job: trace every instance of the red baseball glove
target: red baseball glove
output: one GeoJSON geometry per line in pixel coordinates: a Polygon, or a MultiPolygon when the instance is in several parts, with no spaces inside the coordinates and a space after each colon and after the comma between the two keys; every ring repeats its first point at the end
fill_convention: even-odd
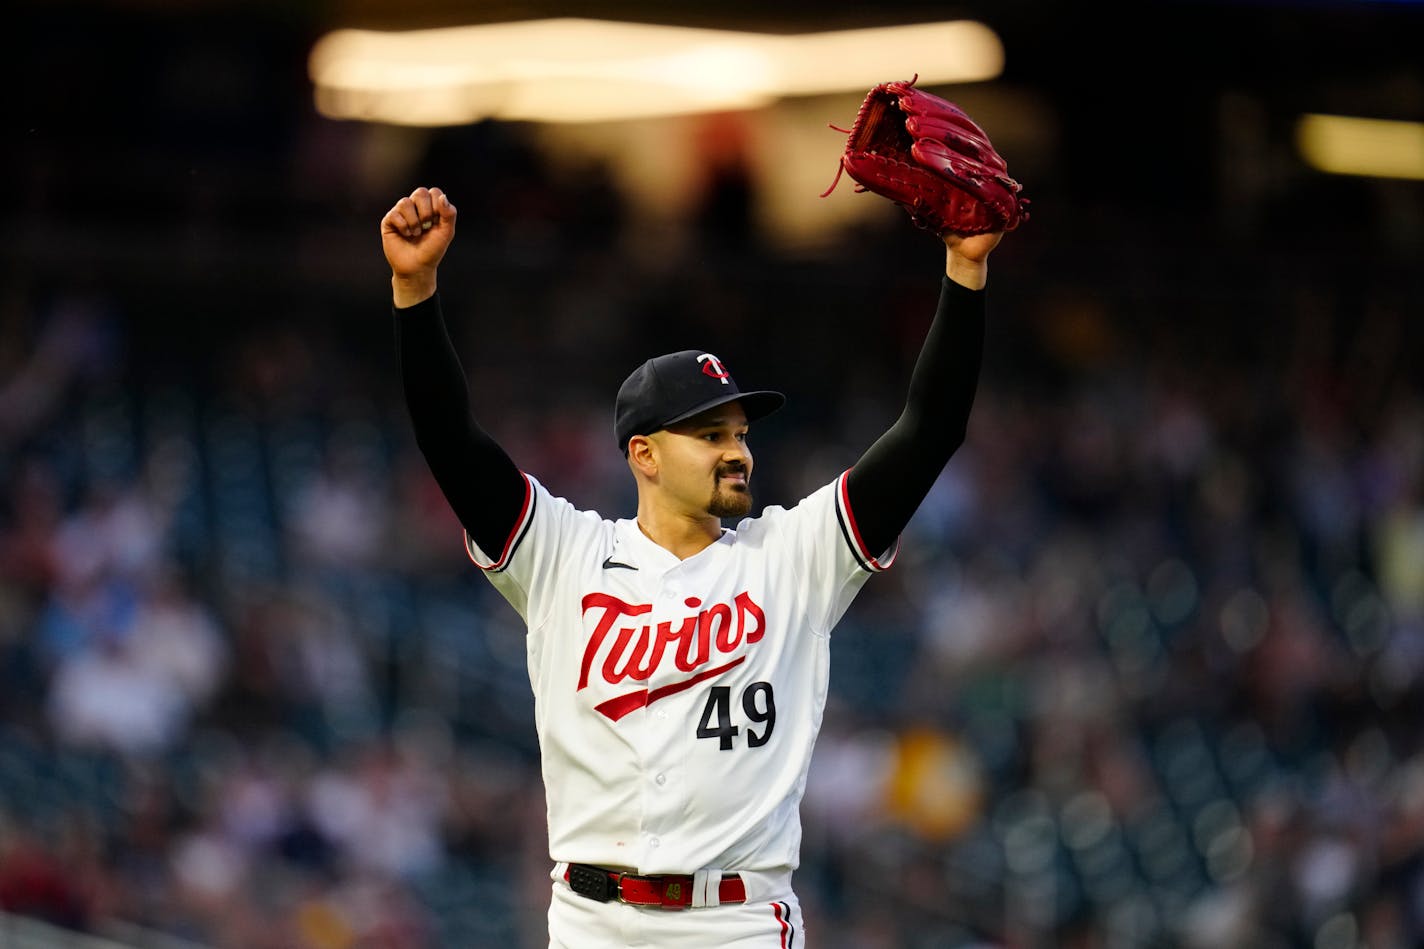
{"type": "Polygon", "coordinates": [[[904,207],[916,225],[940,235],[950,232],[966,235],[1012,230],[1028,218],[1028,199],[1020,196],[1022,185],[1008,176],[1006,162],[995,150],[986,133],[955,104],[913,87],[918,76],[908,82],[894,81],[879,84],[869,91],[850,130],[836,129],[849,135],[835,180],[822,197],[834,190],[842,170],[858,182],[857,192],[872,191],[904,207]]]}

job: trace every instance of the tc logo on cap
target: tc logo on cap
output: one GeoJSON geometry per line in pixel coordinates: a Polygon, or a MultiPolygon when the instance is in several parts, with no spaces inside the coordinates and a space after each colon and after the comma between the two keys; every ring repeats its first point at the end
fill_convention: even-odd
{"type": "Polygon", "coordinates": [[[704,353],[697,356],[697,361],[702,364],[702,373],[717,379],[724,385],[728,385],[728,373],[720,361],[714,354],[704,353]]]}

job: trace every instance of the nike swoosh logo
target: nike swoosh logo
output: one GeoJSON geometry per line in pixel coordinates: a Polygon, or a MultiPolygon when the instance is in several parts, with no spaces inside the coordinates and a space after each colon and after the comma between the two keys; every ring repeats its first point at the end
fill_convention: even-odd
{"type": "Polygon", "coordinates": [[[618,561],[615,561],[610,557],[603,562],[602,567],[605,569],[612,569],[619,568],[637,571],[638,567],[618,561]]]}

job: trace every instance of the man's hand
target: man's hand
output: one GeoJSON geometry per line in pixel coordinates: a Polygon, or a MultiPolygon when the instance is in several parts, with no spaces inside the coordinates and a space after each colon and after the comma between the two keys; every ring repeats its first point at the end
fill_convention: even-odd
{"type": "Polygon", "coordinates": [[[941,235],[947,249],[946,264],[946,274],[952,280],[970,289],[982,289],[987,283],[987,260],[990,254],[998,245],[1003,236],[1002,230],[983,234],[962,235],[951,232],[941,235]]]}
{"type": "Polygon", "coordinates": [[[436,289],[436,271],[454,236],[457,210],[441,189],[421,187],[398,201],[382,219],[380,228],[383,250],[392,271],[393,302],[397,308],[412,306],[432,296],[436,289]]]}

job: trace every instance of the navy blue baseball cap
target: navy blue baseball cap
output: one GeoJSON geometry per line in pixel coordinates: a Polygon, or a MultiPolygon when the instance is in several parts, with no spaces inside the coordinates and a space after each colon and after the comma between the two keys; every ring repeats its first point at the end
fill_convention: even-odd
{"type": "Polygon", "coordinates": [[[786,398],[782,393],[768,390],[741,391],[719,358],[712,354],[697,350],[686,350],[649,359],[628,376],[619,389],[615,405],[615,432],[620,449],[626,454],[630,437],[655,432],[712,408],[734,401],[740,402],[749,422],[766,416],[783,406],[786,398]]]}

